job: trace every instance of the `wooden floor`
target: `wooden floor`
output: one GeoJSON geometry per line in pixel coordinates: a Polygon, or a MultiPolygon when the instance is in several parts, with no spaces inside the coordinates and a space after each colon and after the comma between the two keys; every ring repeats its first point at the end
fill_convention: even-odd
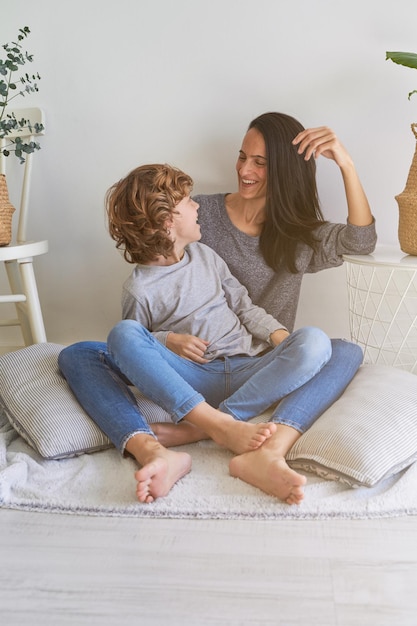
{"type": "Polygon", "coordinates": [[[361,521],[260,521],[174,520],[93,517],[21,512],[0,509],[0,623],[4,626],[126,625],[195,626],[205,625],[336,626],[417,626],[417,517],[361,521]]]}

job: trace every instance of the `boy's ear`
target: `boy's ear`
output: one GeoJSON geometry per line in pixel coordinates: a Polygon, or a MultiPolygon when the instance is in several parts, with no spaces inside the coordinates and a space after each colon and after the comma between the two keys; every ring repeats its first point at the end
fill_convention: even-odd
{"type": "Polygon", "coordinates": [[[173,229],[173,225],[174,225],[172,220],[167,220],[164,225],[165,228],[164,229],[167,235],[170,236],[173,229]]]}

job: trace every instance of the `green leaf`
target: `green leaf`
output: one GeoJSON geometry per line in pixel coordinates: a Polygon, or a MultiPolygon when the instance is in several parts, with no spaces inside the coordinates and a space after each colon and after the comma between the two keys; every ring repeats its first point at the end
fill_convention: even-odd
{"type": "MultiPolygon", "coordinates": [[[[38,91],[38,86],[35,81],[41,79],[37,73],[31,75],[25,71],[20,77],[12,75],[20,70],[25,64],[33,62],[33,55],[23,50],[21,43],[30,33],[29,26],[19,29],[17,40],[5,44],[1,47],[6,53],[6,59],[0,59],[0,140],[4,139],[13,131],[21,129],[25,126],[32,128],[30,120],[18,120],[12,115],[6,114],[6,106],[18,96],[24,96],[38,91]],[[1,79],[4,75],[5,80],[1,79]]],[[[3,146],[3,155],[8,156],[13,152],[23,164],[25,155],[40,149],[40,145],[35,142],[24,143],[19,136],[14,141],[10,139],[12,148],[3,146]]],[[[42,125],[36,124],[34,128],[43,130],[42,125]]]]}
{"type": "Polygon", "coordinates": [[[395,63],[401,65],[411,68],[417,69],[417,54],[408,52],[390,52],[386,51],[386,60],[391,60],[395,63]]]}

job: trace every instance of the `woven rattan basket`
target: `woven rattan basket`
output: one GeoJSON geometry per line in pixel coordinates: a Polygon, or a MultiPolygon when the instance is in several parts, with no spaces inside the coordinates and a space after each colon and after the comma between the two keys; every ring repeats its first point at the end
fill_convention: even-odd
{"type": "MultiPolygon", "coordinates": [[[[404,252],[411,255],[417,256],[417,144],[404,191],[395,197],[398,203],[399,209],[399,221],[398,236],[401,249],[404,252]]],[[[417,123],[411,125],[412,131],[417,141],[417,123]]]]}
{"type": "Polygon", "coordinates": [[[8,245],[11,241],[12,237],[12,217],[15,210],[14,206],[10,203],[8,193],[6,178],[4,174],[0,174],[0,246],[8,245]]]}

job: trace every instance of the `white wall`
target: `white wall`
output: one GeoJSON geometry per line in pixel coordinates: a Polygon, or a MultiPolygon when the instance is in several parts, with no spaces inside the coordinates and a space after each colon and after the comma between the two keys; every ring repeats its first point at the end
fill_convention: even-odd
{"type": "MultiPolygon", "coordinates": [[[[18,106],[41,105],[47,114],[47,132],[35,161],[31,237],[49,239],[50,253],[35,263],[49,341],[65,343],[83,339],[103,339],[120,316],[119,300],[121,284],[131,269],[120,257],[106,231],[103,200],[106,189],[134,167],[145,162],[164,161],[177,165],[194,176],[196,192],[235,191],[235,157],[249,120],[263,112],[276,109],[294,115],[306,126],[327,125],[335,129],[353,155],[376,217],[380,243],[397,244],[397,206],[394,196],[404,188],[415,145],[409,124],[417,119],[417,96],[409,102],[406,94],[417,87],[417,72],[385,61],[385,50],[417,51],[415,32],[417,5],[415,0],[382,3],[377,0],[284,0],[158,0],[119,0],[113,3],[96,0],[2,0],[1,44],[15,39],[18,28],[28,25],[32,32],[24,44],[36,59],[28,68],[40,72],[39,93],[15,102],[18,106]]],[[[297,323],[319,324],[333,336],[349,335],[344,267],[305,278],[297,323]]],[[[339,172],[333,162],[319,162],[319,186],[324,214],[332,221],[345,221],[346,207],[339,172]]],[[[10,335],[0,334],[0,343],[10,342],[10,335]]]]}

